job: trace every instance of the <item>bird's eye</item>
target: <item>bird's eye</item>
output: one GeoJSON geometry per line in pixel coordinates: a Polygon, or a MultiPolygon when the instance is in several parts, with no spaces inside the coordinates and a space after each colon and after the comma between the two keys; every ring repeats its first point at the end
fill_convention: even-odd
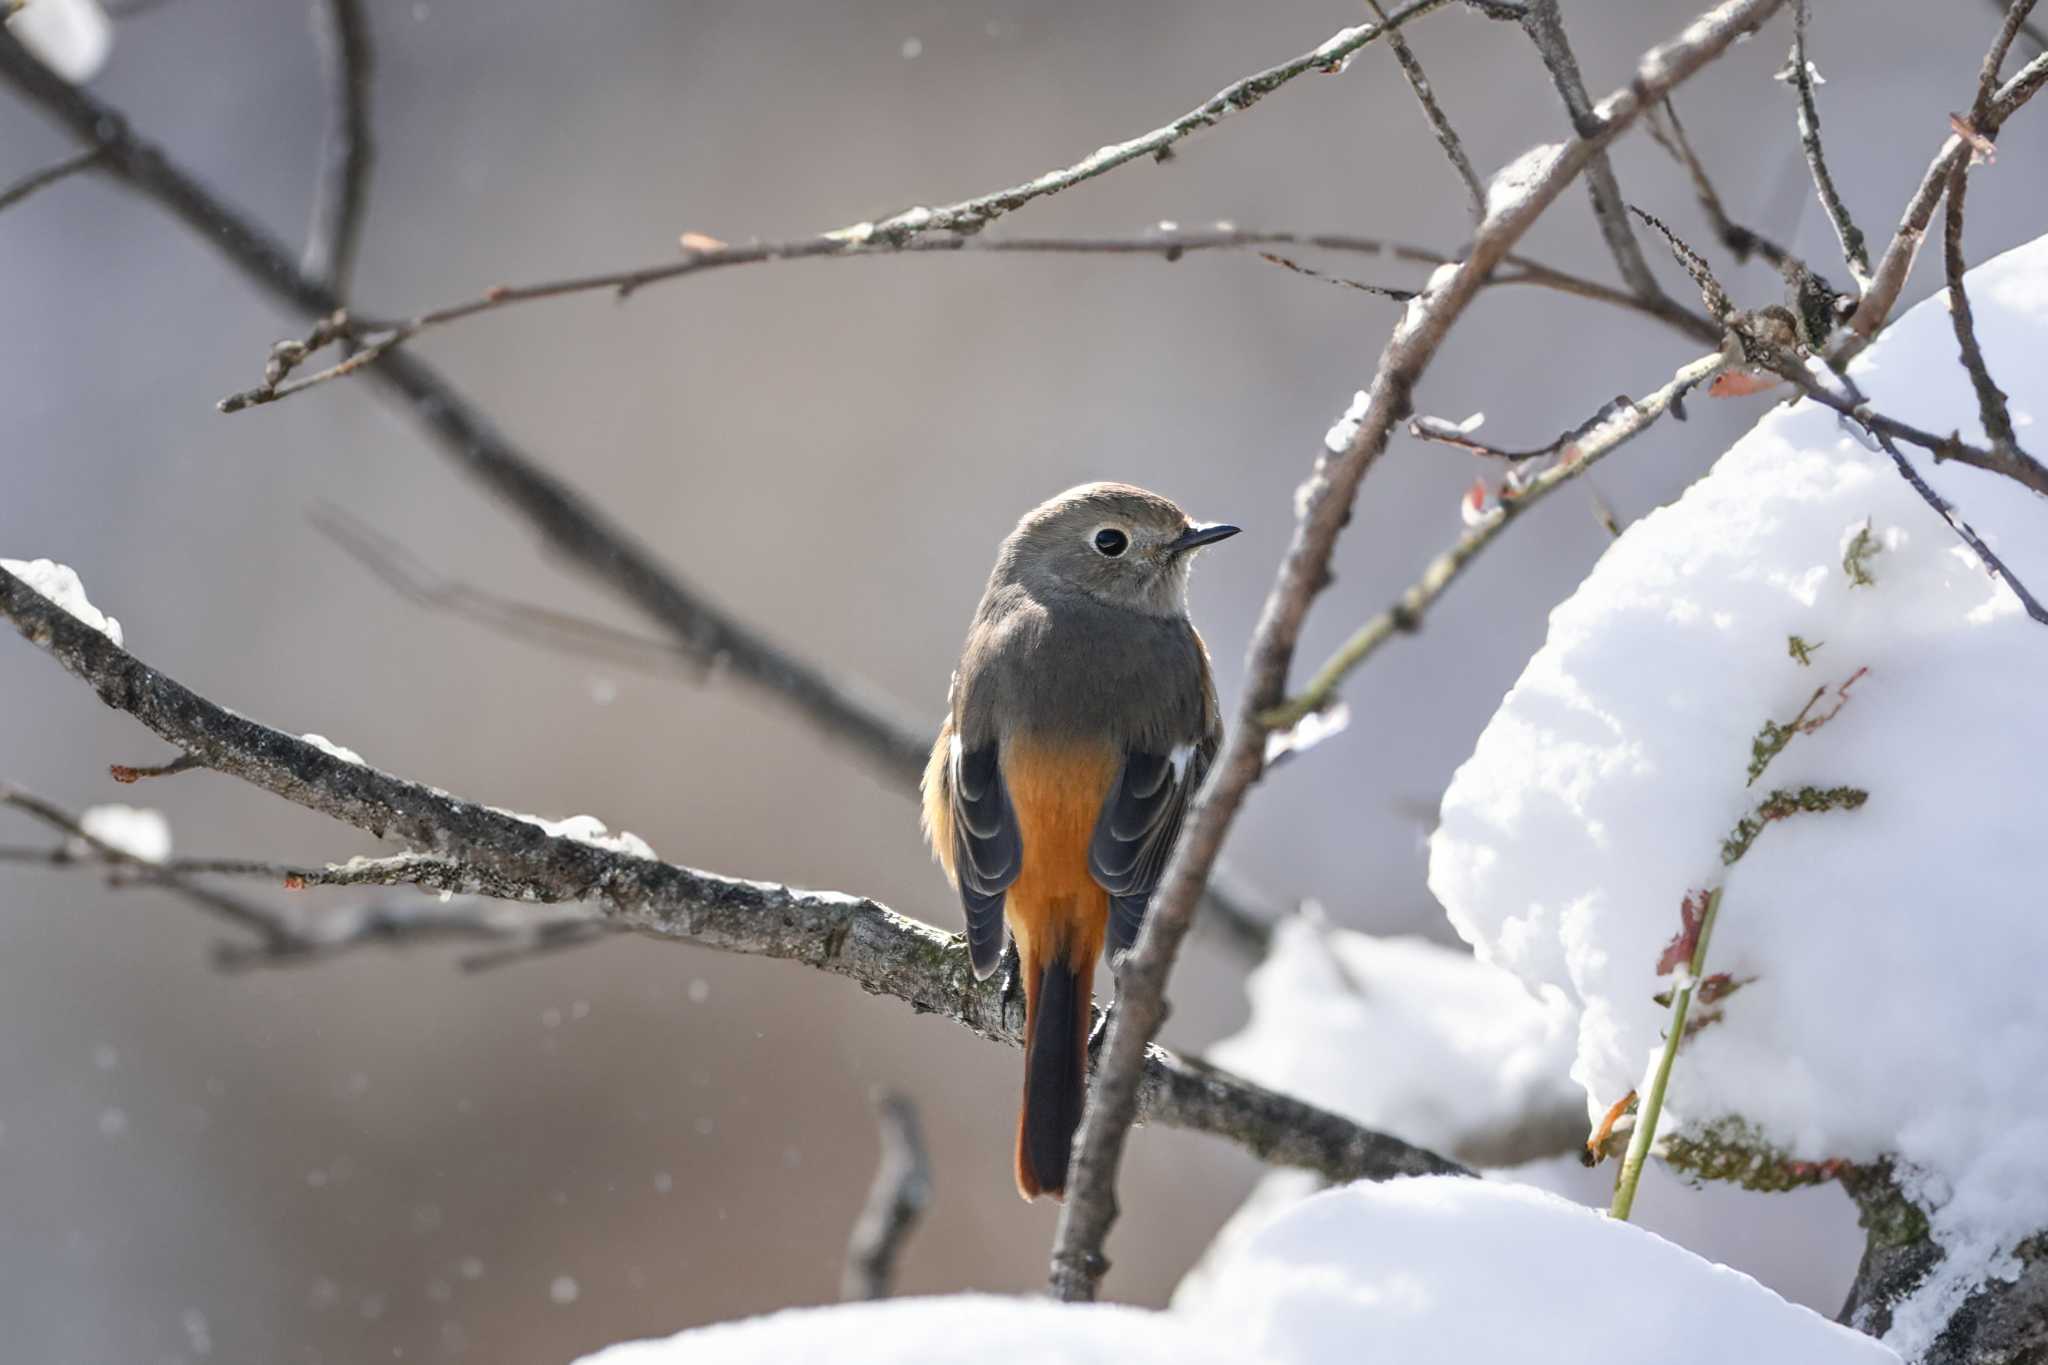
{"type": "Polygon", "coordinates": [[[1093,538],[1093,545],[1098,552],[1107,557],[1117,557],[1123,554],[1128,546],[1128,539],[1124,532],[1114,528],[1105,528],[1098,531],[1093,538]]]}

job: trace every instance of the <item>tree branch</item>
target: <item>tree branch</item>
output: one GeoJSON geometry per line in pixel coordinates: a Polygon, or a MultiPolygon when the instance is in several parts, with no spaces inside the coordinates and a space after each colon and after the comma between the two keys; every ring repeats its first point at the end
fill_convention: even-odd
{"type": "Polygon", "coordinates": [[[366,207],[374,149],[371,129],[369,88],[373,70],[373,55],[367,20],[360,0],[318,0],[309,12],[329,94],[329,111],[321,149],[321,167],[307,240],[299,269],[345,299],[349,292],[366,207]]]}
{"type": "Polygon", "coordinates": [[[1953,170],[1948,184],[1944,242],[1944,259],[1950,313],[1962,363],[1969,374],[1978,399],[1981,421],[1996,455],[2016,467],[2028,467],[2036,477],[2034,482],[2021,478],[2038,492],[2048,493],[2048,469],[2020,450],[2005,394],[1992,379],[1974,330],[1974,318],[1964,276],[1963,233],[1967,183],[1967,161],[1953,170]]]}
{"type": "MultiPolygon", "coordinates": [[[[1872,273],[1871,280],[1854,314],[1829,350],[1830,363],[1844,364],[1871,341],[1889,318],[1915,262],[1936,207],[1956,166],[1966,164],[1974,149],[1971,140],[1958,132],[1948,136],[1906,207],[1897,230],[1872,273]]],[[[1971,137],[1994,142],[2000,128],[2048,82],[2048,52],[2037,57],[1979,101],[1981,112],[1971,119],[1971,137]]]]}
{"type": "Polygon", "coordinates": [[[100,158],[101,151],[95,147],[28,174],[0,189],[0,212],[10,208],[41,190],[94,166],[100,158]]]}
{"type": "Polygon", "coordinates": [[[1700,357],[1679,370],[1670,382],[1639,401],[1620,398],[1547,446],[1527,451],[1505,451],[1471,441],[1438,419],[1422,418],[1410,422],[1411,434],[1513,462],[1557,455],[1556,462],[1510,493],[1506,490],[1453,545],[1430,562],[1418,580],[1389,607],[1360,627],[1313,676],[1300,692],[1258,717],[1263,728],[1287,729],[1335,700],[1338,687],[1382,645],[1397,635],[1417,632],[1429,607],[1517,516],[1645,430],[1665,413],[1680,405],[1686,395],[1736,363],[1724,352],[1700,357]]]}
{"type": "MultiPolygon", "coordinates": [[[[1866,1247],[1839,1321],[1880,1338],[1890,1332],[1895,1306],[1916,1290],[1945,1258],[1930,1234],[1927,1215],[1904,1195],[1888,1163],[1873,1167],[1844,1169],[1842,1182],[1858,1206],[1859,1220],[1866,1232],[1866,1247]]],[[[2014,1271],[2009,1278],[1993,1277],[1956,1303],[1944,1326],[1915,1365],[2036,1365],[2042,1358],[2043,1324],[2048,1322],[2048,1228],[2013,1249],[2014,1271]]]]}
{"type": "Polygon", "coordinates": [[[1330,579],[1331,549],[1350,515],[1359,482],[1384,450],[1393,424],[1410,413],[1412,391],[1452,325],[1514,243],[1602,150],[1644,111],[1779,9],[1784,0],[1731,0],[1701,17],[1676,40],[1645,55],[1630,85],[1606,98],[1585,132],[1559,147],[1533,152],[1518,163],[1513,191],[1495,194],[1462,263],[1436,271],[1422,294],[1409,303],[1385,347],[1355,431],[1341,449],[1326,450],[1298,496],[1299,522],[1251,644],[1247,683],[1236,724],[1199,794],[1146,915],[1139,941],[1119,976],[1119,999],[1101,1064],[1084,1112],[1053,1254],[1051,1290],[1059,1299],[1092,1299],[1108,1264],[1102,1248],[1116,1217],[1115,1183],[1127,1130],[1136,1111],[1143,1059],[1166,1014],[1165,984],[1211,867],[1249,788],[1261,776],[1266,733],[1260,717],[1281,701],[1299,632],[1310,603],[1330,579]]]}
{"type": "MultiPolygon", "coordinates": [[[[1530,0],[1521,26],[1539,52],[1568,111],[1576,135],[1583,140],[1597,136],[1601,121],[1593,109],[1580,70],[1564,31],[1559,0],[1530,0]]],[[[1586,176],[1596,221],[1623,278],[1635,295],[1646,300],[1661,298],[1663,292],[1635,240],[1610,160],[1604,149],[1595,154],[1587,167],[1586,176]]]]}
{"type": "MultiPolygon", "coordinates": [[[[1413,51],[1399,32],[1389,27],[1387,34],[1388,45],[1418,101],[1440,147],[1465,186],[1471,199],[1474,221],[1484,218],[1486,210],[1486,192],[1461,142],[1436,98],[1433,88],[1413,51]]],[[[1366,0],[1382,28],[1387,28],[1390,21],[1379,0],[1366,0]]]]}
{"type": "MultiPolygon", "coordinates": [[[[393,877],[449,890],[535,903],[592,902],[606,923],[643,934],[725,951],[798,962],[906,1001],[918,1012],[941,1014],[990,1039],[1021,1044],[1022,1007],[1006,1001],[1001,982],[975,980],[963,940],[861,897],[729,878],[547,833],[530,821],[350,761],[218,706],[138,659],[0,569],[0,613],[102,698],[212,769],[373,834],[402,841],[414,852],[385,862],[393,877]]],[[[1271,1164],[1298,1166],[1339,1181],[1464,1170],[1440,1156],[1220,1071],[1153,1047],[1144,1056],[1139,1111],[1149,1121],[1226,1138],[1271,1164]]]]}
{"type": "MultiPolygon", "coordinates": [[[[899,243],[854,244],[827,236],[734,246],[691,236],[680,257],[662,264],[521,285],[494,285],[477,296],[393,322],[367,323],[351,316],[325,317],[306,341],[285,342],[274,348],[262,385],[221,398],[218,408],[227,414],[282,400],[309,389],[362,371],[423,332],[504,308],[597,292],[623,299],[646,287],[715,269],[797,260],[832,260],[909,254],[967,252],[1066,255],[1147,255],[1173,262],[1192,252],[1247,249],[1313,277],[1329,278],[1262,249],[1277,246],[1302,246],[1379,256],[1433,266],[1449,263],[1450,257],[1424,248],[1356,235],[1248,230],[1219,226],[1206,229],[1175,229],[1124,238],[985,238],[969,236],[918,237],[899,243]],[[357,342],[360,348],[334,364],[310,374],[294,374],[310,356],[341,340],[357,342]]],[[[1491,284],[1527,284],[1573,294],[1641,312],[1697,338],[1699,318],[1666,299],[1642,299],[1519,256],[1509,256],[1491,284]]],[[[1402,299],[1413,295],[1408,291],[1342,280],[1351,287],[1402,299]]]]}
{"type": "Polygon", "coordinates": [[[939,230],[972,234],[1001,216],[1043,196],[1057,193],[1143,157],[1162,158],[1176,143],[1238,111],[1245,110],[1281,86],[1310,71],[1340,72],[1350,57],[1370,43],[1405,24],[1443,7],[1450,0],[1414,0],[1394,13],[1385,25],[1366,24],[1342,30],[1304,54],[1228,85],[1209,100],[1159,128],[1123,142],[1103,146],[1082,160],[1010,187],[938,207],[916,206],[879,221],[854,224],[826,235],[863,245],[877,240],[899,246],[917,236],[939,230]]]}
{"type": "Polygon", "coordinates": [[[1645,120],[1653,140],[1686,169],[1694,187],[1696,196],[1717,238],[1739,263],[1746,262],[1753,253],[1779,269],[1795,259],[1783,246],[1730,219],[1703,164],[1690,144],[1673,102],[1667,99],[1660,106],[1663,120],[1669,122],[1669,132],[1662,127],[1656,109],[1645,120]]]}
{"type": "Polygon", "coordinates": [[[351,865],[333,865],[320,869],[297,868],[260,860],[173,858],[160,863],[145,861],[91,836],[74,815],[25,791],[0,782],[0,803],[20,810],[65,835],[66,841],[50,848],[0,848],[0,862],[64,868],[94,866],[107,867],[112,887],[164,889],[211,915],[253,935],[253,941],[224,942],[215,948],[215,964],[227,969],[305,964],[368,946],[408,947],[461,939],[498,945],[497,954],[483,965],[606,936],[616,928],[573,908],[532,909],[499,905],[470,898],[418,897],[410,904],[384,903],[339,907],[305,915],[224,893],[195,880],[210,875],[253,877],[284,886],[394,884],[408,879],[393,875],[349,874],[351,865]]]}
{"type": "Polygon", "coordinates": [[[875,1105],[881,1139],[881,1155],[868,1198],[852,1230],[841,1285],[841,1299],[847,1301],[871,1301],[890,1297],[897,1258],[933,1198],[931,1169],[915,1104],[902,1093],[890,1092],[878,1096],[875,1105]]]}
{"type": "Polygon", "coordinates": [[[1799,96],[1797,120],[1801,144],[1820,202],[1836,232],[1846,262],[1858,289],[1867,292],[1871,283],[1871,268],[1863,234],[1854,224],[1826,166],[1812,74],[1805,47],[1808,0],[1794,0],[1794,39],[1789,59],[1788,78],[1799,96]]]}

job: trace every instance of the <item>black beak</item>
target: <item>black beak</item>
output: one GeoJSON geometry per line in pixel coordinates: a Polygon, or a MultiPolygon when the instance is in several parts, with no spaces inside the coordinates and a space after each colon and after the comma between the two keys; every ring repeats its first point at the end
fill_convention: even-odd
{"type": "Polygon", "coordinates": [[[1169,555],[1175,555],[1224,540],[1239,533],[1241,528],[1233,525],[1219,523],[1207,525],[1191,525],[1164,547],[1169,555]]]}

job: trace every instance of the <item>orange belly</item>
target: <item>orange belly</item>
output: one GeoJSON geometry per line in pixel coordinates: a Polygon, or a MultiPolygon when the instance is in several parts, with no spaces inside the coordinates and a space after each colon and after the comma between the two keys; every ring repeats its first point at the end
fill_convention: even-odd
{"type": "Polygon", "coordinates": [[[1108,896],[1088,873],[1088,850],[1103,801],[1117,773],[1118,755],[1104,744],[1050,744],[1016,738],[1004,747],[1002,772],[1018,823],[1023,855],[1019,875],[1006,895],[1005,916],[1021,958],[1028,964],[1060,958],[1075,964],[1090,963],[1101,952],[1107,928],[1108,896]]]}

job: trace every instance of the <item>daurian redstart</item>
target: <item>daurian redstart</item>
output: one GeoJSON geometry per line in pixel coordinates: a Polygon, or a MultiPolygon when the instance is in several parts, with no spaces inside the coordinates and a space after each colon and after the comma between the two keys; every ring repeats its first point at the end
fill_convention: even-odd
{"type": "Polygon", "coordinates": [[[1220,722],[1207,651],[1188,617],[1187,589],[1192,552],[1238,533],[1235,526],[1194,524],[1173,502],[1132,485],[1099,482],[1068,490],[1027,513],[1003,543],[967,638],[922,786],[925,835],[963,901],[971,960],[978,979],[991,975],[1002,959],[1006,927],[1015,944],[1026,1001],[1025,1079],[1016,1140],[1016,1180],[1022,1196],[1062,1195],[1084,1096],[1095,958],[1130,950],[1191,798],[1219,744],[1220,722]]]}

